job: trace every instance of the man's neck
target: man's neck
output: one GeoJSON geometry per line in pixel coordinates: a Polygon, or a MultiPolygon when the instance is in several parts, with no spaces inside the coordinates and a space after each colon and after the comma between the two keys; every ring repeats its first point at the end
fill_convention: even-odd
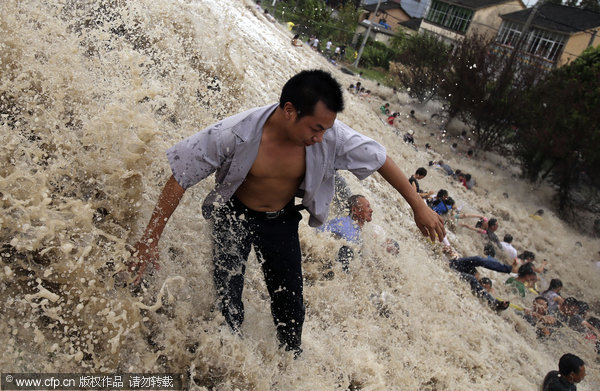
{"type": "Polygon", "coordinates": [[[263,127],[263,137],[267,137],[271,141],[275,143],[284,145],[287,144],[292,144],[292,143],[288,135],[285,131],[285,121],[284,114],[283,110],[278,106],[273,113],[269,117],[266,121],[263,127]]]}
{"type": "Polygon", "coordinates": [[[351,218],[356,224],[357,224],[360,229],[362,229],[365,223],[365,220],[353,217],[352,215],[351,218]]]}

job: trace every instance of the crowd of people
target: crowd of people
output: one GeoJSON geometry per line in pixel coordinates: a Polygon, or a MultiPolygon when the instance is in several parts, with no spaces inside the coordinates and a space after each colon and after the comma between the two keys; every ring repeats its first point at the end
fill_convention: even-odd
{"type": "MultiPolygon", "coordinates": [[[[172,173],[162,190],[144,233],[135,246],[134,258],[129,266],[138,284],[148,267],[159,267],[158,244],[165,226],[189,188],[216,172],[214,189],[207,195],[202,207],[203,215],[212,222],[210,232],[213,249],[214,282],[219,310],[233,333],[239,333],[244,319],[243,291],[245,266],[252,247],[260,258],[270,302],[273,321],[280,347],[298,357],[302,354],[301,339],[305,313],[303,298],[302,255],[297,228],[305,208],[310,216],[309,224],[344,240],[336,257],[344,272],[349,272],[356,258],[354,249],[344,243],[361,246],[364,225],[372,221],[372,208],[365,196],[358,194],[347,197],[348,215],[325,222],[335,185],[335,169],[350,170],[359,178],[365,178],[376,171],[407,201],[414,213],[416,226],[432,241],[443,237],[449,267],[470,284],[473,291],[497,311],[506,310],[511,302],[493,296],[491,278],[485,279],[476,268],[481,267],[501,273],[517,273],[505,281],[522,297],[535,292],[534,309],[520,309],[527,321],[540,330],[539,335],[547,337],[553,334],[553,330],[564,325],[586,334],[586,338],[595,341],[600,337],[597,318],[589,316],[589,305],[572,297],[561,299],[562,282],[555,281],[541,296],[536,292],[539,273],[546,273],[545,264],[538,273],[534,267],[535,254],[525,252],[507,265],[495,258],[495,247],[504,248],[495,233],[499,225],[497,220],[481,218],[474,228],[488,242],[483,256],[460,257],[446,238],[442,217],[469,218],[455,210],[446,190],[440,189],[437,193],[421,189],[419,181],[427,177],[427,170],[420,166],[408,180],[379,143],[357,132],[335,118],[344,106],[341,85],[329,74],[319,70],[301,71],[283,85],[279,102],[249,110],[216,123],[172,146],[166,153],[172,173]],[[340,139],[346,149],[358,153],[337,153],[340,139]],[[295,194],[303,193],[303,204],[295,205],[295,194]],[[309,148],[318,143],[322,148],[309,148]],[[555,312],[549,314],[550,303],[555,312]]],[[[548,390],[560,383],[575,384],[586,376],[583,361],[560,359],[558,373],[550,372],[544,381],[548,390]]],[[[398,254],[399,244],[383,235],[382,245],[390,254],[398,254]]],[[[357,82],[353,92],[359,95],[363,87],[357,82]]],[[[310,45],[318,48],[318,40],[315,36],[310,45]]],[[[412,111],[411,120],[421,122],[412,111]]]]}
{"type": "MultiPolygon", "coordinates": [[[[560,295],[563,285],[560,279],[552,278],[546,289],[542,291],[542,280],[546,281],[551,276],[546,258],[536,263],[536,254],[528,250],[518,251],[515,247],[513,235],[505,233],[500,241],[497,232],[500,226],[498,219],[480,214],[470,214],[462,212],[446,188],[437,191],[424,190],[420,183],[428,174],[428,170],[420,166],[409,179],[410,184],[428,206],[445,219],[447,228],[451,230],[457,238],[470,232],[475,232],[482,238],[483,255],[460,256],[450,242],[445,237],[443,252],[447,255],[449,268],[469,284],[474,294],[484,300],[493,310],[502,311],[511,308],[531,326],[540,340],[548,340],[565,328],[573,330],[581,335],[581,339],[595,344],[596,350],[600,358],[600,319],[591,313],[587,303],[572,296],[564,298],[560,295]],[[486,276],[480,273],[477,268],[487,269],[497,273],[510,274],[504,280],[502,294],[514,296],[513,302],[497,297],[493,287],[493,279],[498,275],[486,276]],[[532,306],[520,305],[517,301],[527,300],[531,297],[532,306]]],[[[472,189],[476,184],[471,175],[460,170],[455,170],[442,160],[428,162],[435,172],[451,178],[467,189],[472,189]]],[[[549,373],[544,382],[544,390],[564,389],[557,386],[567,384],[574,389],[575,371],[562,370],[549,373]]],[[[392,111],[389,103],[383,103],[379,109],[382,121],[397,129],[402,114],[392,111]]],[[[354,250],[342,245],[337,258],[346,272],[354,256],[354,250]]],[[[323,229],[335,234],[338,238],[344,238],[338,231],[336,222],[332,221],[323,229]]],[[[346,221],[356,221],[358,227],[360,220],[352,211],[352,202],[346,221]]],[[[470,160],[473,156],[473,152],[470,148],[464,156],[470,160]]],[[[360,228],[353,240],[356,245],[360,239],[360,228]]],[[[408,117],[418,122],[413,109],[408,117]]],[[[369,217],[367,221],[371,221],[372,210],[369,205],[369,217]]],[[[449,150],[456,153],[456,144],[449,150]]]]}

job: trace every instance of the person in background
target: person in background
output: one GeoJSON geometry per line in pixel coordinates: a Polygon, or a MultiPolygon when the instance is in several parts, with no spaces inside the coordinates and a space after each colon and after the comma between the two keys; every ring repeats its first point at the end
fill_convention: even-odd
{"type": "Polygon", "coordinates": [[[419,167],[416,171],[414,175],[413,175],[409,178],[409,182],[417,193],[421,196],[421,198],[427,199],[428,198],[434,193],[432,192],[426,192],[422,191],[419,185],[418,181],[426,177],[427,175],[427,170],[423,167],[419,167]]]}
{"type": "Polygon", "coordinates": [[[536,267],[533,263],[535,259],[535,254],[532,252],[527,250],[522,253],[523,254],[518,255],[519,262],[522,264],[529,263],[531,263],[533,270],[537,273],[543,273],[545,270],[548,263],[546,259],[543,260],[541,266],[536,267]]]}
{"type": "Polygon", "coordinates": [[[542,386],[542,391],[576,391],[577,389],[576,384],[581,382],[586,377],[586,370],[584,361],[576,355],[570,353],[566,353],[560,359],[558,365],[559,371],[555,370],[548,372],[543,381],[542,386]]]}
{"type": "Polygon", "coordinates": [[[509,234],[505,234],[503,241],[499,242],[504,252],[508,257],[509,259],[513,259],[517,258],[518,254],[516,249],[512,246],[513,237],[509,234]]]}
{"type": "Polygon", "coordinates": [[[380,109],[381,113],[385,115],[389,115],[390,113],[390,109],[389,111],[390,104],[386,102],[385,104],[380,107],[380,109]]]}
{"type": "Polygon", "coordinates": [[[548,304],[549,312],[552,313],[556,312],[558,309],[558,305],[562,303],[564,300],[560,295],[560,291],[562,290],[563,284],[561,280],[557,278],[553,278],[550,282],[548,289],[541,294],[548,300],[548,304]]]}
{"type": "Polygon", "coordinates": [[[181,141],[167,151],[166,155],[172,172],[160,195],[149,222],[128,265],[138,284],[148,266],[158,267],[160,239],[169,219],[176,210],[188,189],[214,173],[215,185],[202,204],[202,215],[211,221],[213,275],[219,309],[233,332],[239,332],[244,320],[243,290],[245,266],[253,246],[259,257],[270,299],[271,311],[280,346],[298,356],[301,352],[301,337],[305,314],[303,295],[302,255],[297,228],[302,218],[301,209],[307,209],[310,216],[309,225],[316,227],[326,221],[333,196],[336,169],[348,170],[361,179],[377,172],[410,203],[418,229],[432,240],[444,238],[445,232],[442,219],[424,204],[400,169],[387,154],[382,145],[350,128],[335,117],[344,107],[342,90],[338,82],[328,73],[321,70],[305,70],[285,82],[278,102],[246,111],[227,118],[181,141]],[[301,198],[302,205],[295,204],[296,196],[301,198]]]}
{"type": "Polygon", "coordinates": [[[553,316],[548,314],[548,300],[542,296],[538,296],[533,301],[533,306],[532,310],[524,309],[522,315],[526,321],[536,328],[536,333],[539,339],[552,335],[551,326],[556,325],[556,320],[553,316]]]}
{"type": "Polygon", "coordinates": [[[511,285],[514,289],[521,297],[525,297],[527,290],[529,285],[535,283],[537,280],[537,274],[533,270],[531,264],[524,264],[519,267],[517,277],[511,277],[507,279],[505,284],[511,285]]]}
{"type": "Polygon", "coordinates": [[[277,22],[276,21],[276,19],[271,15],[267,9],[264,10],[264,15],[267,20],[273,23],[277,22]]]}
{"type": "Polygon", "coordinates": [[[472,292],[477,296],[486,300],[491,308],[500,311],[507,309],[510,304],[508,301],[499,300],[493,297],[482,285],[478,279],[479,274],[476,267],[481,267],[503,273],[512,273],[512,267],[504,264],[492,258],[485,258],[477,256],[473,256],[471,257],[467,257],[451,259],[449,263],[450,268],[458,272],[461,278],[470,284],[472,292]]]}
{"type": "Polygon", "coordinates": [[[292,45],[296,47],[298,47],[303,46],[303,45],[299,38],[299,34],[295,34],[291,41],[292,45]]]}
{"type": "MultiPolygon", "coordinates": [[[[361,243],[361,232],[365,224],[372,221],[372,215],[373,211],[368,200],[362,195],[356,194],[348,197],[348,215],[332,219],[322,226],[317,228],[320,232],[329,232],[339,239],[344,239],[351,244],[358,245],[361,243]]],[[[348,272],[350,262],[354,257],[354,251],[349,245],[342,245],[337,254],[336,260],[341,263],[344,271],[348,272]]]]}

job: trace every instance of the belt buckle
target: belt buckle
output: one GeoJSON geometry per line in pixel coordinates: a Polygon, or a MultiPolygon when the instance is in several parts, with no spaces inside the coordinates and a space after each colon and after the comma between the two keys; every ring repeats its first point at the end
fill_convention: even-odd
{"type": "Polygon", "coordinates": [[[265,218],[268,219],[275,219],[279,217],[283,214],[284,210],[282,208],[282,210],[270,212],[264,212],[265,214],[265,218]]]}

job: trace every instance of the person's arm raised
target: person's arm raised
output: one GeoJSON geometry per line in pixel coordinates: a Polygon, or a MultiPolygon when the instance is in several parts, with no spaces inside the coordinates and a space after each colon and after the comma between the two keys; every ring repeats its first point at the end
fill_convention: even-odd
{"type": "Polygon", "coordinates": [[[436,234],[440,243],[446,235],[442,218],[438,214],[428,207],[408,181],[406,176],[390,157],[387,157],[385,163],[380,167],[378,171],[386,181],[398,191],[405,199],[413,209],[415,222],[417,226],[425,236],[429,236],[435,242],[436,234]]]}
{"type": "Polygon", "coordinates": [[[130,268],[132,272],[137,271],[137,276],[134,281],[135,284],[139,282],[149,263],[153,264],[155,268],[159,268],[158,262],[159,258],[158,243],[164,229],[168,220],[175,210],[183,196],[185,189],[179,185],[172,175],[165,185],[143,235],[140,240],[136,243],[135,248],[134,257],[137,258],[137,262],[132,264],[130,268]]]}

